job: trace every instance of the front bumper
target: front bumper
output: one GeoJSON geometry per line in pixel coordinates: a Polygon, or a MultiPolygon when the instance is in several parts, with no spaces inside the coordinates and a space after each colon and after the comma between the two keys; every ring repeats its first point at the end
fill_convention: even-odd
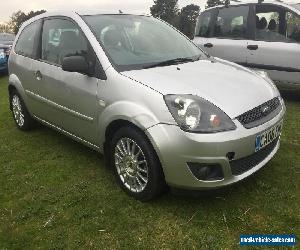
{"type": "Polygon", "coordinates": [[[146,134],[151,141],[160,159],[164,171],[166,182],[171,186],[188,189],[211,189],[229,185],[237,182],[249,176],[257,171],[265,165],[275,154],[279,150],[280,139],[275,145],[265,158],[264,158],[255,166],[239,175],[233,175],[228,157],[228,152],[235,152],[234,160],[242,159],[250,156],[255,153],[255,144],[256,136],[260,134],[279,123],[282,122],[285,111],[284,103],[282,102],[283,107],[280,113],[271,120],[260,126],[250,129],[246,129],[237,120],[233,120],[237,127],[237,130],[211,134],[203,134],[187,133],[181,130],[178,126],[163,124],[159,124],[146,130],[146,134]],[[211,165],[219,165],[222,169],[224,177],[219,180],[213,180],[205,181],[197,179],[188,166],[189,162],[211,165]]]}

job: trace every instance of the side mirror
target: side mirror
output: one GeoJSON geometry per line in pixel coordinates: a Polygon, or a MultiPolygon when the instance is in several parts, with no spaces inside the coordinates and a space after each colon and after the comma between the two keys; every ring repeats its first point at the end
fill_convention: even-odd
{"type": "Polygon", "coordinates": [[[71,72],[76,72],[85,74],[89,74],[90,72],[88,63],[84,57],[82,56],[65,56],[62,63],[62,68],[64,71],[71,72]]]}

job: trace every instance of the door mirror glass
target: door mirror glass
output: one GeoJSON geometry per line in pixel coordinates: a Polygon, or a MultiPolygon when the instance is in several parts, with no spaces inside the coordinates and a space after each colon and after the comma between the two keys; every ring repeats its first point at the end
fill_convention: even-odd
{"type": "Polygon", "coordinates": [[[76,72],[85,74],[89,74],[90,73],[89,66],[86,60],[83,56],[65,56],[63,59],[62,65],[62,69],[65,71],[72,72],[76,72]]]}

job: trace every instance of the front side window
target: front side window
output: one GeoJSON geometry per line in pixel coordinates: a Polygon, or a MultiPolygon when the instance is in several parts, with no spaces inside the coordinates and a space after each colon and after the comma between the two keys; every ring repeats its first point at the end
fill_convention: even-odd
{"type": "Polygon", "coordinates": [[[205,37],[209,37],[210,33],[210,24],[212,15],[213,14],[209,11],[202,13],[199,18],[198,21],[196,29],[196,36],[205,37]]]}
{"type": "Polygon", "coordinates": [[[42,40],[42,48],[41,59],[44,61],[49,62],[56,65],[62,65],[63,59],[67,56],[80,55],[86,57],[89,55],[90,51],[88,48],[88,43],[86,39],[79,29],[79,27],[75,24],[69,20],[63,19],[48,19],[50,20],[45,20],[43,29],[42,40]]]}
{"type": "Polygon", "coordinates": [[[141,69],[150,65],[161,62],[178,58],[196,58],[200,56],[206,57],[205,55],[199,48],[173,28],[159,20],[152,17],[131,15],[97,15],[93,16],[83,16],[83,18],[87,23],[115,67],[120,71],[136,69],[141,69]]]}
{"type": "Polygon", "coordinates": [[[249,8],[248,6],[239,6],[235,7],[225,8],[220,9],[217,17],[214,29],[214,35],[215,37],[226,38],[234,38],[239,39],[246,38],[247,36],[247,22],[248,18],[249,8]]]}
{"type": "Polygon", "coordinates": [[[290,12],[287,12],[286,15],[286,24],[287,22],[286,37],[292,42],[300,42],[300,17],[294,13],[290,12]]]}
{"type": "Polygon", "coordinates": [[[16,53],[27,57],[34,58],[36,57],[36,46],[35,48],[36,39],[39,33],[40,27],[40,21],[37,21],[30,24],[23,29],[19,37],[14,50],[15,50],[16,53]]]}

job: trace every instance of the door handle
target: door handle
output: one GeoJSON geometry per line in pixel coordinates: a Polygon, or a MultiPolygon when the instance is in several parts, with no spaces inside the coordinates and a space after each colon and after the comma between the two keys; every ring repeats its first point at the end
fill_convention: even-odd
{"type": "Polygon", "coordinates": [[[252,50],[257,50],[258,49],[258,45],[249,45],[248,44],[247,49],[252,50]]]}
{"type": "Polygon", "coordinates": [[[212,48],[213,46],[213,44],[211,43],[208,43],[204,44],[204,47],[208,48],[212,48]]]}
{"type": "Polygon", "coordinates": [[[36,78],[38,81],[42,80],[42,75],[40,71],[39,70],[34,73],[34,74],[36,78]]]}

